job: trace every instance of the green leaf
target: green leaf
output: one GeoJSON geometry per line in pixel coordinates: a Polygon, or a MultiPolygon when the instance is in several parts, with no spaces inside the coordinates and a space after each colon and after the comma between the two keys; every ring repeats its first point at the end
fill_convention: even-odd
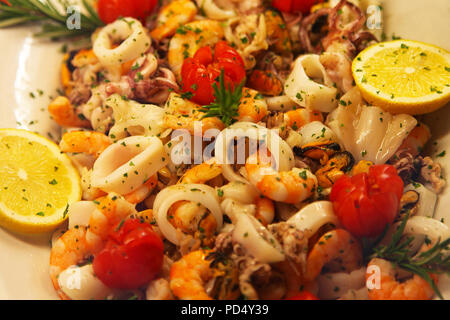
{"type": "Polygon", "coordinates": [[[243,81],[237,86],[233,90],[231,86],[226,87],[224,73],[223,68],[220,75],[218,79],[218,86],[215,81],[212,85],[214,92],[215,101],[209,105],[201,107],[200,111],[206,114],[201,118],[217,117],[227,126],[231,125],[235,120],[238,115],[238,110],[240,101],[242,97],[242,92],[245,80],[243,81]]]}
{"type": "Polygon", "coordinates": [[[374,253],[369,258],[379,258],[384,259],[393,263],[400,268],[404,269],[421,277],[428,283],[438,296],[442,299],[442,295],[430,275],[433,274],[450,273],[450,257],[448,254],[450,243],[450,237],[441,242],[439,238],[432,247],[425,251],[421,251],[417,254],[410,251],[409,246],[414,240],[413,235],[405,239],[404,232],[407,221],[409,218],[409,212],[407,212],[400,225],[393,235],[391,241],[388,245],[379,245],[373,249],[374,253]]]}
{"type": "Polygon", "coordinates": [[[56,39],[70,37],[76,37],[88,35],[105,24],[99,18],[95,10],[87,0],[81,0],[88,14],[80,14],[81,25],[81,29],[69,30],[66,25],[68,17],[67,10],[69,2],[62,0],[54,0],[61,5],[63,10],[59,10],[51,0],[9,0],[10,6],[0,1],[0,28],[9,27],[37,21],[43,21],[42,30],[35,35],[38,37],[47,37],[52,39],[56,39]]]}

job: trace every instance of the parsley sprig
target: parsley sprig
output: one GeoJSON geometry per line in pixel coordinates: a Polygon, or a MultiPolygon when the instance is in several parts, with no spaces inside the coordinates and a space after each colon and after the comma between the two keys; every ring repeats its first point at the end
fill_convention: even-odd
{"type": "Polygon", "coordinates": [[[96,11],[87,0],[81,0],[87,14],[80,13],[80,28],[70,30],[67,26],[67,21],[71,15],[67,12],[71,4],[66,0],[56,0],[52,2],[52,0],[9,0],[7,1],[0,1],[0,28],[3,28],[33,22],[43,22],[41,31],[36,34],[36,36],[54,39],[81,36],[90,34],[96,29],[104,24],[99,18],[96,11]],[[55,7],[55,2],[58,4],[55,7]]]}
{"type": "Polygon", "coordinates": [[[403,233],[409,216],[409,211],[402,220],[397,230],[393,235],[390,243],[386,245],[379,245],[373,249],[374,251],[370,258],[381,258],[389,261],[398,267],[418,275],[428,282],[438,296],[443,299],[442,295],[436,285],[430,274],[440,274],[445,273],[450,274],[450,257],[449,253],[450,247],[450,237],[442,241],[438,240],[431,248],[418,254],[413,255],[409,249],[409,246],[414,239],[413,236],[407,237],[403,237],[403,233]]]}
{"type": "Polygon", "coordinates": [[[244,84],[244,81],[233,89],[229,86],[225,86],[224,71],[222,68],[219,78],[219,87],[215,81],[212,86],[214,90],[215,101],[209,105],[201,107],[200,111],[206,113],[202,118],[215,117],[221,119],[225,126],[229,126],[236,121],[236,117],[238,116],[238,112],[240,101],[242,97],[242,92],[244,84]]]}

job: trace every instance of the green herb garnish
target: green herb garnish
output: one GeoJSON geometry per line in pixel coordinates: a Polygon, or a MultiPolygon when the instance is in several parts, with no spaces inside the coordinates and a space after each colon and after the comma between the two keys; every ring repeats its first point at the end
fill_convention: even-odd
{"type": "Polygon", "coordinates": [[[60,6],[56,7],[52,1],[48,0],[8,0],[8,4],[4,2],[0,2],[0,28],[8,27],[33,22],[43,22],[42,29],[35,36],[55,39],[60,38],[72,37],[89,35],[104,24],[99,18],[97,12],[87,0],[82,0],[82,4],[86,10],[86,14],[79,12],[80,22],[80,28],[68,29],[67,22],[75,12],[69,11],[70,5],[67,1],[58,0],[60,6]]]}
{"type": "Polygon", "coordinates": [[[394,234],[390,243],[386,245],[380,245],[374,248],[371,258],[381,258],[389,261],[397,267],[401,268],[418,275],[428,282],[438,296],[443,299],[442,295],[436,285],[430,274],[440,274],[445,273],[450,274],[450,256],[447,254],[450,249],[450,237],[441,242],[440,239],[429,249],[415,255],[409,250],[409,246],[414,239],[413,235],[404,239],[403,234],[409,216],[409,212],[407,212],[401,222],[398,228],[394,234]]]}
{"type": "Polygon", "coordinates": [[[240,101],[242,97],[242,92],[244,84],[243,80],[240,85],[232,89],[229,85],[227,89],[225,85],[224,74],[223,68],[219,77],[219,86],[215,83],[211,84],[214,90],[215,101],[209,105],[201,107],[200,111],[206,113],[202,118],[214,117],[218,117],[226,125],[224,126],[229,126],[236,121],[235,119],[238,115],[238,110],[240,101]]]}

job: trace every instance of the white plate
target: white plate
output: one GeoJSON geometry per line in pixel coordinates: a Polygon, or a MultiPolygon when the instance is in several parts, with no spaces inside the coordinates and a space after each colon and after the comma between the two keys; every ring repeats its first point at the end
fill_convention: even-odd
{"type": "MultiPolygon", "coordinates": [[[[32,37],[33,31],[28,26],[0,31],[0,43],[2,43],[0,85],[0,112],[0,128],[17,127],[39,132],[45,136],[56,136],[57,127],[50,119],[46,109],[50,100],[49,96],[56,96],[56,91],[59,86],[59,70],[62,54],[59,52],[62,44],[38,40],[32,37]],[[42,90],[44,94],[40,95],[38,90],[42,90]],[[30,93],[34,94],[35,98],[31,97],[30,93]]],[[[57,299],[48,275],[49,245],[50,236],[22,236],[0,229],[0,299],[57,299]]],[[[421,0],[385,0],[383,6],[386,35],[390,38],[392,34],[406,38],[433,43],[450,51],[450,42],[447,34],[450,29],[450,1],[446,0],[425,1],[421,0]]],[[[433,146],[432,155],[447,149],[447,155],[439,160],[446,172],[450,172],[450,126],[448,120],[450,116],[450,107],[424,117],[431,126],[437,146],[433,146]]],[[[436,215],[438,219],[442,218],[450,226],[450,188],[446,188],[439,199],[436,215]]],[[[450,283],[447,279],[439,283],[446,299],[450,299],[450,283]]]]}

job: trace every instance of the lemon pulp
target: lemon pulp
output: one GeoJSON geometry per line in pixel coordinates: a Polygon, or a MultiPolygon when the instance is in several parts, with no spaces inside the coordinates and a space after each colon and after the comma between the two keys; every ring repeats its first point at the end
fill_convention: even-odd
{"type": "Polygon", "coordinates": [[[441,107],[450,101],[450,54],[443,49],[419,42],[407,40],[398,40],[389,42],[380,43],[370,47],[360,53],[353,62],[352,69],[355,81],[367,101],[393,113],[421,114],[431,112],[441,107]]]}
{"type": "Polygon", "coordinates": [[[0,137],[0,224],[7,228],[21,232],[43,232],[51,230],[64,220],[67,212],[66,207],[71,203],[80,199],[81,191],[78,173],[71,163],[67,156],[61,153],[57,145],[40,136],[24,130],[12,129],[1,129],[0,137]]]}

